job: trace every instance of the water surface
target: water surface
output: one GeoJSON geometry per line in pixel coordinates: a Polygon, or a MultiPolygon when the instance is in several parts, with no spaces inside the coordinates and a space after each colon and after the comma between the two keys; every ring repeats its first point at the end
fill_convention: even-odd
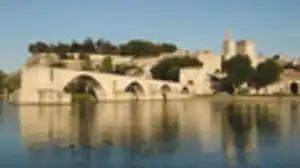
{"type": "Polygon", "coordinates": [[[114,168],[147,167],[151,168],[167,167],[212,168],[235,167],[300,167],[300,150],[299,145],[300,135],[299,112],[300,108],[298,104],[291,101],[279,102],[242,104],[234,102],[226,103],[203,100],[161,102],[157,101],[141,102],[136,101],[117,103],[104,103],[96,104],[89,102],[77,103],[71,106],[13,106],[1,101],[0,122],[0,166],[24,168],[79,168],[110,167],[114,168]]]}

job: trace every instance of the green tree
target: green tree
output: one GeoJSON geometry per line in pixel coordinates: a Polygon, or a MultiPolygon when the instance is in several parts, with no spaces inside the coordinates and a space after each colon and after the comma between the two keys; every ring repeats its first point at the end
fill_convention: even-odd
{"type": "Polygon", "coordinates": [[[126,75],[128,71],[132,70],[136,70],[137,73],[143,73],[143,69],[133,64],[121,63],[123,64],[118,64],[116,65],[114,70],[113,73],[116,74],[122,75],[126,75]]]}
{"type": "Polygon", "coordinates": [[[97,52],[101,53],[102,54],[119,54],[119,51],[118,46],[115,45],[110,42],[103,39],[98,39],[96,42],[96,46],[97,52]]]}
{"type": "Polygon", "coordinates": [[[96,51],[96,49],[94,41],[90,38],[86,38],[83,42],[82,46],[84,51],[84,52],[91,53],[95,53],[96,51]]]}
{"type": "Polygon", "coordinates": [[[177,50],[178,50],[177,46],[175,44],[169,43],[161,43],[159,47],[160,47],[160,52],[165,53],[172,53],[176,51],[177,50]]]}
{"type": "Polygon", "coordinates": [[[122,75],[126,75],[127,72],[132,69],[136,68],[136,66],[128,64],[119,64],[115,66],[115,68],[114,73],[117,74],[122,75]]]}
{"type": "Polygon", "coordinates": [[[19,88],[20,88],[21,82],[21,75],[18,71],[17,73],[12,73],[14,74],[7,75],[7,77],[4,84],[6,88],[7,87],[9,91],[10,92],[11,92],[19,88]]]}
{"type": "Polygon", "coordinates": [[[105,57],[102,63],[102,68],[101,66],[102,72],[108,73],[112,73],[113,71],[112,58],[110,56],[106,56],[108,57],[105,57]]]}
{"type": "Polygon", "coordinates": [[[74,53],[80,53],[84,51],[82,44],[80,44],[80,43],[76,41],[72,41],[72,43],[71,43],[69,52],[74,53]]]}
{"type": "Polygon", "coordinates": [[[173,66],[172,68],[168,70],[165,76],[165,80],[173,81],[178,82],[180,79],[180,71],[181,67],[179,66],[173,66]]]}
{"type": "Polygon", "coordinates": [[[151,72],[152,76],[154,79],[165,80],[175,80],[174,74],[176,71],[178,77],[180,72],[175,70],[180,69],[186,67],[190,67],[195,66],[202,67],[203,63],[198,60],[197,58],[185,56],[186,57],[177,57],[167,58],[160,61],[154,66],[151,68],[151,72]]]}
{"type": "Polygon", "coordinates": [[[130,40],[124,43],[120,44],[114,44],[109,41],[100,38],[96,41],[94,41],[90,38],[86,38],[83,42],[72,41],[71,43],[63,43],[59,42],[58,44],[47,44],[43,42],[39,41],[38,42],[29,44],[28,51],[33,54],[35,53],[48,52],[54,52],[60,54],[69,52],[74,53],[81,53],[79,52],[88,53],[98,53],[112,55],[118,54],[126,56],[130,55],[131,56],[139,57],[152,56],[156,56],[162,53],[168,53],[176,51],[179,48],[175,44],[169,43],[163,42],[165,43],[156,43],[148,40],[136,39],[130,40]]]}
{"type": "Polygon", "coordinates": [[[255,70],[255,74],[253,80],[254,87],[257,89],[259,89],[266,86],[270,84],[272,84],[280,80],[280,76],[283,70],[283,69],[275,60],[271,59],[267,59],[267,60],[259,64],[255,70]]]}
{"type": "Polygon", "coordinates": [[[36,45],[34,43],[30,43],[28,47],[28,51],[29,53],[34,54],[37,52],[36,49],[36,45]]]}
{"type": "Polygon", "coordinates": [[[70,50],[70,45],[66,43],[64,43],[58,42],[57,44],[52,46],[53,47],[52,50],[57,53],[68,53],[70,50]]]}
{"type": "Polygon", "coordinates": [[[28,52],[30,52],[32,54],[45,52],[49,52],[51,48],[50,47],[50,46],[43,42],[39,41],[35,42],[37,43],[33,43],[29,44],[28,48],[28,52]]]}
{"type": "Polygon", "coordinates": [[[143,40],[139,39],[133,39],[135,40],[131,40],[124,44],[120,44],[119,49],[120,47],[120,54],[123,55],[129,55],[137,57],[146,56],[155,56],[159,54],[160,52],[160,47],[156,44],[150,41],[143,40]]]}
{"type": "Polygon", "coordinates": [[[5,88],[5,84],[7,77],[6,73],[4,71],[0,70],[0,93],[3,93],[3,89],[5,88]]]}
{"type": "Polygon", "coordinates": [[[50,50],[53,52],[57,53],[59,55],[60,59],[68,59],[67,53],[70,51],[70,45],[66,43],[63,43],[59,42],[55,45],[51,45],[50,50]]]}
{"type": "Polygon", "coordinates": [[[81,55],[83,58],[81,66],[81,69],[85,71],[90,71],[94,70],[92,62],[89,56],[85,54],[81,54],[81,55]]]}
{"type": "Polygon", "coordinates": [[[244,83],[249,83],[251,80],[253,76],[253,72],[254,72],[249,56],[245,55],[236,55],[229,60],[228,60],[223,63],[223,69],[227,74],[226,80],[224,80],[228,83],[230,83],[235,87],[233,88],[239,89],[240,85],[244,83]]]}

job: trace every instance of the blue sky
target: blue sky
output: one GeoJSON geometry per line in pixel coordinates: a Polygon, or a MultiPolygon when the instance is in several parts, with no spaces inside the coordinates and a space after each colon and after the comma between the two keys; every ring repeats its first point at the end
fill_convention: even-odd
{"type": "Polygon", "coordinates": [[[262,52],[266,54],[285,53],[295,57],[300,55],[300,24],[299,20],[300,12],[299,8],[300,1],[294,0],[249,0],[245,1],[237,0],[85,0],[0,0],[0,47],[1,51],[0,58],[0,69],[11,71],[18,69],[28,57],[27,47],[29,43],[38,40],[49,42],[81,40],[87,37],[97,38],[101,37],[116,43],[122,42],[134,38],[141,38],[148,39],[160,42],[165,41],[173,42],[182,48],[194,50],[199,49],[210,49],[216,52],[220,52],[221,48],[221,42],[224,38],[226,28],[230,28],[233,40],[246,39],[254,40],[257,52],[262,52]]]}

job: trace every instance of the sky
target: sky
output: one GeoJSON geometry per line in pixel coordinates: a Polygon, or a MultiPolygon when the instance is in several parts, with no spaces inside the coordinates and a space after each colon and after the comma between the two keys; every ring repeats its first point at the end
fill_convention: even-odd
{"type": "Polygon", "coordinates": [[[249,0],[245,1],[237,0],[84,0],[0,0],[0,68],[11,72],[17,70],[25,61],[29,56],[27,49],[29,43],[34,42],[38,40],[50,43],[55,43],[59,41],[66,42],[74,40],[80,41],[88,37],[95,39],[102,38],[112,41],[114,43],[120,43],[134,38],[138,38],[150,40],[158,42],[172,42],[183,49],[194,50],[209,49],[216,53],[221,52],[221,43],[225,36],[226,29],[230,29],[232,39],[237,40],[245,39],[254,40],[256,47],[256,51],[268,55],[280,53],[296,57],[300,56],[300,23],[299,19],[300,15],[300,1],[294,0],[249,0]]]}

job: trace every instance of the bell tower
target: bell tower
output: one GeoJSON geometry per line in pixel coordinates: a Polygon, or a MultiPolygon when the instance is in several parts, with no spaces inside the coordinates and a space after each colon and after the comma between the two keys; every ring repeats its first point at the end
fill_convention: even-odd
{"type": "Polygon", "coordinates": [[[230,41],[231,39],[230,34],[230,30],[228,28],[226,31],[226,35],[225,40],[230,41]]]}
{"type": "Polygon", "coordinates": [[[229,29],[227,29],[226,32],[225,40],[223,42],[222,49],[223,55],[225,60],[229,59],[236,54],[236,46],[235,42],[231,40],[231,34],[229,29]]]}

